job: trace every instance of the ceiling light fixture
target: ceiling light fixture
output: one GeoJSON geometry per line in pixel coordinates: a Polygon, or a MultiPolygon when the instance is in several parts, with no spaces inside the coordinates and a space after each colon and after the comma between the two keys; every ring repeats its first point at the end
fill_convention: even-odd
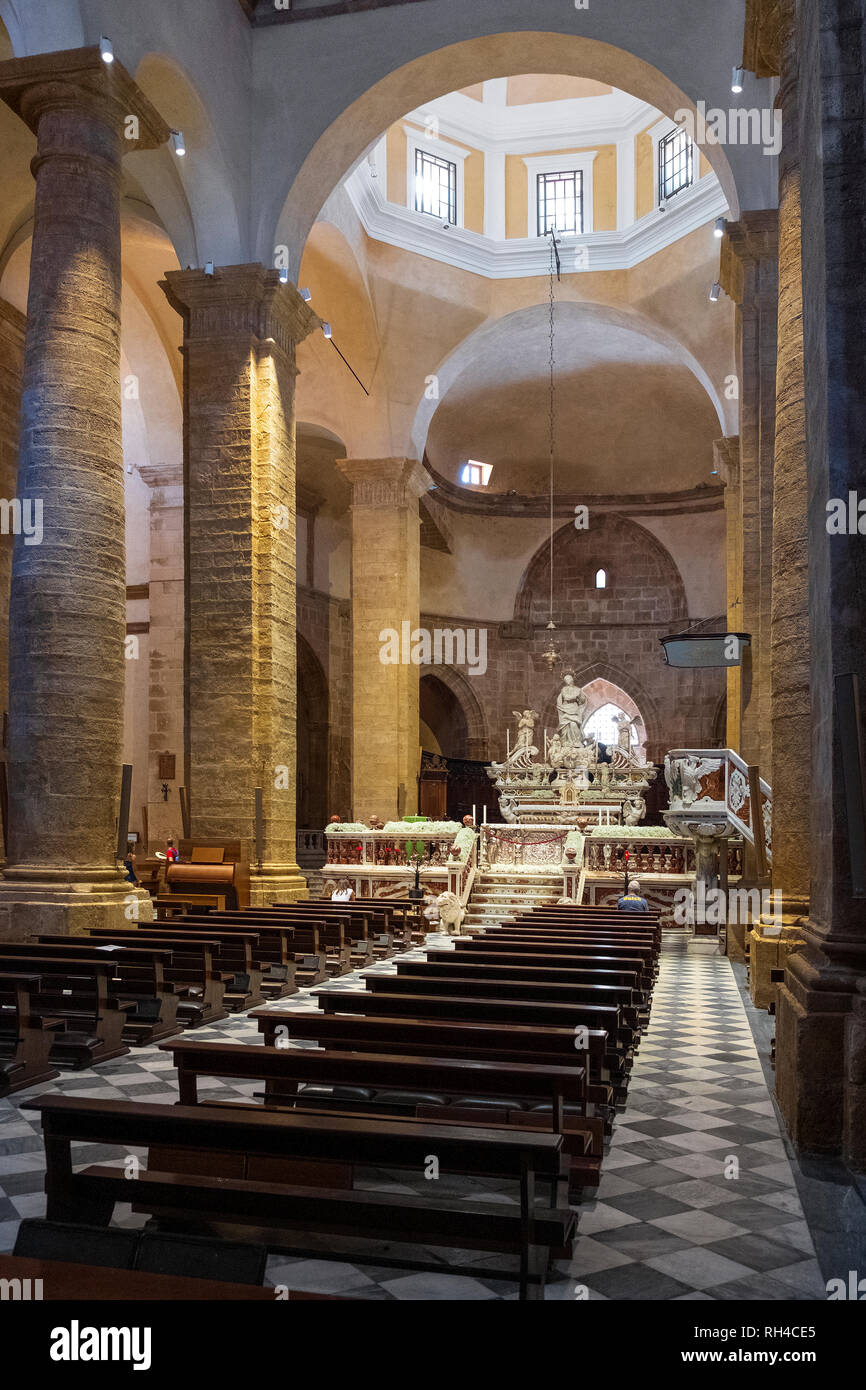
{"type": "Polygon", "coordinates": [[[549,323],[548,327],[549,349],[549,399],[548,422],[549,468],[549,620],[546,631],[550,634],[547,647],[541,656],[551,674],[561,659],[553,635],[557,628],[553,620],[554,553],[554,494],[555,472],[556,417],[555,382],[555,309],[554,276],[560,279],[560,260],[557,248],[555,225],[546,232],[550,238],[549,275],[549,323]]]}
{"type": "Polygon", "coordinates": [[[738,94],[743,91],[744,75],[744,69],[741,67],[734,67],[732,77],[731,89],[733,93],[738,94]]]}
{"type": "Polygon", "coordinates": [[[723,215],[716,219],[714,227],[714,236],[718,239],[722,239],[724,236],[726,228],[726,219],[723,215]]]}
{"type": "Polygon", "coordinates": [[[180,130],[171,130],[171,141],[175,154],[179,157],[185,156],[186,150],[183,134],[180,130]]]}
{"type": "Polygon", "coordinates": [[[102,35],[99,40],[99,48],[102,59],[106,64],[111,64],[114,60],[114,55],[113,46],[110,39],[106,36],[102,35]]]}

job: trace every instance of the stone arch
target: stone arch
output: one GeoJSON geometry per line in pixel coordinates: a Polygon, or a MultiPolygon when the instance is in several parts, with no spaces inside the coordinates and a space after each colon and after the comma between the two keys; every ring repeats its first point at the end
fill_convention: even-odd
{"type": "MultiPolygon", "coordinates": [[[[477,27],[486,21],[472,9],[476,35],[450,45],[431,48],[384,75],[337,112],[310,149],[296,173],[263,202],[256,239],[259,256],[269,264],[274,239],[291,247],[295,275],[309,230],[333,189],[367,152],[390,124],[425,102],[488,79],[530,72],[583,76],[629,91],[672,118],[678,111],[697,111],[697,99],[730,103],[730,61],[718,52],[718,33],[706,33],[677,52],[661,41],[666,26],[649,16],[650,38],[637,37],[632,16],[616,5],[582,17],[584,27],[604,32],[604,39],[566,30],[495,32],[477,36],[477,27]],[[694,54],[703,51],[707,71],[697,71],[694,54]],[[630,50],[638,43],[644,47],[645,57],[630,50]]],[[[728,199],[731,219],[739,218],[741,201],[738,183],[743,185],[743,206],[765,198],[764,168],[751,166],[748,151],[708,144],[701,147],[728,199]]],[[[422,19],[405,48],[424,44],[422,19]]],[[[741,10],[731,1],[731,24],[742,26],[741,10]]],[[[352,83],[342,85],[337,77],[334,89],[352,91],[352,83]]],[[[553,24],[570,22],[551,12],[553,24]]]]}
{"type": "Polygon", "coordinates": [[[329,692],[324,670],[308,641],[299,633],[297,639],[297,761],[296,796],[298,829],[323,829],[328,819],[328,791],[329,692]]]}
{"type": "MultiPolygon", "coordinates": [[[[560,579],[580,590],[575,597],[563,597],[554,582],[554,619],[560,627],[572,614],[583,615],[583,621],[603,626],[613,612],[627,614],[626,604],[631,603],[640,611],[647,611],[646,591],[655,590],[653,619],[674,622],[688,616],[685,588],[681,574],[671,554],[657,538],[635,521],[618,513],[608,512],[591,522],[589,529],[580,532],[569,522],[554,533],[554,568],[559,570],[560,579]],[[602,566],[608,571],[608,588],[596,590],[594,582],[595,571],[602,566]]],[[[522,574],[515,601],[514,621],[542,625],[547,622],[550,563],[548,541],[543,542],[522,574]]]]}
{"type": "MultiPolygon", "coordinates": [[[[704,367],[674,334],[642,313],[596,302],[570,300],[562,296],[562,290],[568,293],[568,286],[564,282],[556,308],[558,328],[564,329],[570,320],[578,320],[588,335],[592,335],[593,325],[602,324],[633,333],[649,340],[668,353],[676,364],[685,367],[697,380],[710,399],[722,429],[727,429],[725,406],[716,385],[704,367]]],[[[431,400],[424,394],[419,401],[411,429],[411,444],[413,456],[423,459],[430,425],[437,409],[466,368],[481,353],[495,349],[492,339],[524,324],[534,315],[548,314],[547,300],[537,302],[501,316],[489,318],[466,336],[444,360],[429,369],[436,374],[438,389],[436,398],[431,400]]]]}
{"type": "Polygon", "coordinates": [[[468,679],[455,668],[448,666],[422,666],[419,672],[421,682],[427,677],[436,678],[449,690],[457,702],[466,722],[466,752],[460,756],[475,760],[485,760],[489,755],[489,734],[485,713],[468,679]]]}
{"type": "MultiPolygon", "coordinates": [[[[638,713],[642,721],[645,737],[642,741],[648,749],[658,742],[660,721],[656,702],[644,685],[631,673],[604,662],[592,661],[574,669],[575,683],[583,688],[597,683],[599,698],[594,704],[590,699],[589,712],[610,700],[630,714],[638,713]]],[[[558,683],[546,701],[542,716],[542,727],[553,728],[556,723],[556,700],[559,688],[558,683]]]]}

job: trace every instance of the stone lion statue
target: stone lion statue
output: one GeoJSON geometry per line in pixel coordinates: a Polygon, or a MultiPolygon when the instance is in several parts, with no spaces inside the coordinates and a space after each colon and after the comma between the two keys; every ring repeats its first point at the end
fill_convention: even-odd
{"type": "Polygon", "coordinates": [[[441,927],[447,934],[461,935],[461,927],[464,911],[457,896],[448,890],[439,895],[437,902],[441,927]]]}

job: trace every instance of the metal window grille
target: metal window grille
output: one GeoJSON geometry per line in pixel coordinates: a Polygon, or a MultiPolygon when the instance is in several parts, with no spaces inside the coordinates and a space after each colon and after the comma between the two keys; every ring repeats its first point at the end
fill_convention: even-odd
{"type": "Polygon", "coordinates": [[[432,215],[453,225],[457,224],[457,164],[416,148],[415,157],[415,210],[432,215]]]}
{"type": "Polygon", "coordinates": [[[537,236],[544,236],[552,228],[564,233],[582,233],[584,219],[583,196],[583,171],[568,171],[556,173],[546,173],[537,175],[537,236]]]}
{"type": "Polygon", "coordinates": [[[660,140],[658,148],[659,170],[659,200],[667,200],[694,182],[694,147],[685,130],[674,130],[660,140]]]}

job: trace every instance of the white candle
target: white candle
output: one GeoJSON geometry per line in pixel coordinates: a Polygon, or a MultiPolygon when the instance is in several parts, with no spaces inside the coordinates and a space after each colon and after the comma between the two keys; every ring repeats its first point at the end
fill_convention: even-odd
{"type": "Polygon", "coordinates": [[[483,824],[486,825],[487,823],[487,808],[485,803],[483,810],[483,824]]]}
{"type": "Polygon", "coordinates": [[[474,824],[476,820],[476,806],[473,802],[472,813],[472,819],[474,824]]]}
{"type": "Polygon", "coordinates": [[[510,730],[507,726],[506,732],[507,746],[507,758],[510,757],[510,730]]]}

